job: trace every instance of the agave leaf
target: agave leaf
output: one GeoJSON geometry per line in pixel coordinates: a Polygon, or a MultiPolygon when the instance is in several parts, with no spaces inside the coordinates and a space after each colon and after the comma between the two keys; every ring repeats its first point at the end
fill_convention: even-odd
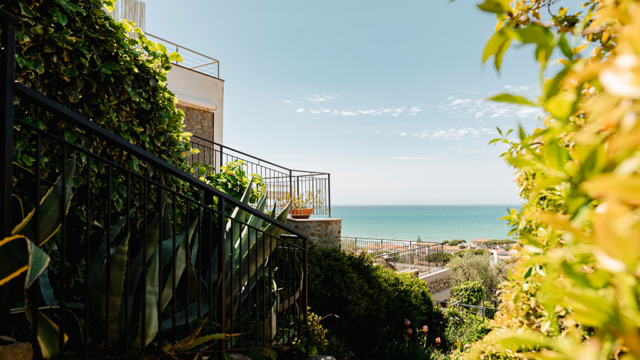
{"type": "Polygon", "coordinates": [[[163,215],[166,209],[163,208],[160,213],[157,214],[149,224],[147,228],[147,238],[143,246],[146,246],[146,259],[143,259],[144,252],[142,248],[130,266],[130,284],[132,291],[131,291],[128,299],[130,312],[128,316],[130,321],[134,311],[134,300],[137,293],[138,295],[137,289],[142,278],[142,274],[144,267],[153,254],[157,255],[156,250],[160,237],[160,219],[163,215]]]}
{"type": "MultiPolygon", "coordinates": [[[[146,320],[146,330],[144,335],[145,341],[145,346],[152,342],[158,331],[158,327],[159,323],[158,318],[158,299],[160,291],[159,280],[159,268],[158,264],[159,260],[159,254],[157,249],[152,255],[150,264],[146,274],[147,294],[146,299],[142,300],[146,302],[146,315],[143,319],[143,314],[141,310],[139,323],[142,324],[142,322],[146,320]]],[[[130,351],[135,354],[140,352],[142,349],[143,330],[141,325],[139,325],[137,335],[130,347],[130,351]]]]}
{"type": "Polygon", "coordinates": [[[236,337],[242,335],[238,333],[234,333],[236,334],[214,334],[202,336],[195,339],[187,346],[185,346],[175,351],[185,351],[201,345],[212,340],[225,339],[223,338],[236,337]]]}
{"type": "MultiPolygon", "coordinates": [[[[60,352],[59,345],[60,329],[56,324],[42,313],[40,311],[37,316],[38,328],[38,340],[42,353],[43,359],[48,359],[57,358],[60,352]]],[[[27,301],[25,304],[25,313],[29,322],[33,325],[33,319],[32,315],[33,309],[32,305],[27,301]]],[[[64,333],[64,345],[68,341],[69,337],[64,333]]]]}
{"type": "MultiPolygon", "coordinates": [[[[246,216],[246,212],[237,206],[233,211],[227,223],[227,229],[226,240],[232,244],[231,253],[232,255],[230,260],[233,265],[237,264],[240,258],[241,232],[243,225],[240,223],[244,222],[246,216]]],[[[253,178],[252,177],[240,200],[243,204],[249,205],[253,182],[253,178]]],[[[229,261],[225,261],[226,264],[229,261]]]]}
{"type": "Polygon", "coordinates": [[[43,270],[43,271],[40,277],[40,287],[43,298],[48,306],[57,306],[57,302],[54,296],[52,287],[51,286],[48,274],[48,267],[43,270]]]}
{"type": "MultiPolygon", "coordinates": [[[[231,271],[227,277],[226,282],[227,289],[230,290],[229,294],[237,294],[241,288],[248,280],[250,275],[254,273],[259,265],[263,263],[277,245],[277,240],[281,235],[284,230],[272,223],[267,226],[267,227],[258,237],[256,241],[244,255],[242,259],[242,263],[233,269],[233,274],[237,273],[241,265],[243,270],[242,277],[239,281],[231,281],[231,271]]],[[[275,219],[285,223],[290,207],[290,202],[275,219]]]]}
{"type": "Polygon", "coordinates": [[[27,270],[27,274],[25,280],[25,288],[29,288],[37,278],[47,267],[50,260],[49,256],[32,242],[22,235],[16,235],[0,240],[0,286],[27,270]]]}
{"type": "MultiPolygon", "coordinates": [[[[105,257],[107,242],[106,238],[101,244],[97,250],[92,260],[90,271],[90,282],[93,282],[98,272],[103,265],[105,260],[105,257]]],[[[110,237],[110,243],[113,243],[115,239],[120,233],[121,230],[125,224],[128,216],[122,216],[116,224],[111,228],[110,237]]],[[[138,206],[134,206],[130,211],[130,216],[138,206]]]]}
{"type": "Polygon", "coordinates": [[[104,329],[104,325],[108,323],[109,338],[114,342],[119,339],[119,323],[117,319],[120,309],[122,297],[124,280],[126,274],[127,256],[130,233],[127,233],[121,244],[116,247],[115,251],[111,256],[111,260],[110,281],[107,280],[108,268],[106,264],[100,268],[95,280],[91,285],[91,296],[90,305],[100,320],[102,325],[100,330],[104,329]],[[106,309],[108,305],[110,319],[106,319],[106,309]],[[106,288],[109,287],[109,298],[107,299],[106,288]]]}
{"type": "MultiPolygon", "coordinates": [[[[276,334],[277,330],[277,326],[276,322],[277,316],[278,296],[276,292],[276,298],[273,305],[269,311],[269,315],[264,321],[252,326],[250,332],[257,334],[258,337],[264,339],[272,339],[276,334]]],[[[277,288],[276,282],[273,282],[273,288],[277,288]]]]}
{"type": "Polygon", "coordinates": [[[187,241],[182,241],[180,244],[175,254],[175,272],[172,270],[166,281],[166,284],[162,293],[161,311],[168,305],[169,301],[175,292],[175,288],[173,286],[173,280],[175,275],[175,283],[177,285],[187,264],[187,248],[195,232],[195,228],[197,224],[195,220],[188,230],[188,237],[187,241]]]}
{"type": "Polygon", "coordinates": [[[65,169],[66,181],[64,192],[65,197],[62,200],[62,176],[58,178],[54,184],[40,201],[39,214],[39,223],[35,225],[35,208],[13,229],[12,234],[24,235],[27,239],[32,239],[35,244],[40,246],[50,239],[56,233],[60,227],[62,218],[68,212],[72,193],[73,178],[75,173],[76,161],[76,157],[74,154],[70,162],[65,169]],[[62,201],[65,206],[65,214],[61,214],[60,209],[62,201]],[[36,225],[39,230],[39,238],[35,239],[35,233],[36,225]]]}

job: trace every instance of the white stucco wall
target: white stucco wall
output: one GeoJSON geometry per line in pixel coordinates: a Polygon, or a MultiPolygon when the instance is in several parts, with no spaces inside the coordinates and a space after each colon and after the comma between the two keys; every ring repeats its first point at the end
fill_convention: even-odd
{"type": "Polygon", "coordinates": [[[174,64],[167,76],[167,83],[168,87],[176,96],[178,100],[178,104],[199,109],[210,111],[214,112],[214,141],[223,144],[223,116],[224,80],[218,79],[174,64]]]}

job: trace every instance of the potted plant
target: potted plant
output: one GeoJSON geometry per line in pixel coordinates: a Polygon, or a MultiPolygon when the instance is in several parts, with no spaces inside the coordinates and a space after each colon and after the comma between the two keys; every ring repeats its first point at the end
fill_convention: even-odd
{"type": "Polygon", "coordinates": [[[305,192],[294,195],[292,199],[290,194],[287,194],[283,197],[277,199],[278,203],[278,207],[284,207],[289,202],[291,202],[291,209],[289,213],[290,216],[295,219],[307,219],[314,213],[314,207],[322,205],[325,201],[320,197],[321,189],[314,193],[313,189],[305,192]]]}

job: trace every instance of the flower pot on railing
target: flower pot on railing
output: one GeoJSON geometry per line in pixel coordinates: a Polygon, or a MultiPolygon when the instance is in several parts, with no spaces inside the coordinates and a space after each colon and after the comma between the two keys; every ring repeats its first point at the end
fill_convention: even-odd
{"type": "Polygon", "coordinates": [[[291,209],[290,212],[291,217],[295,219],[308,219],[313,213],[314,208],[308,208],[304,209],[291,209]]]}

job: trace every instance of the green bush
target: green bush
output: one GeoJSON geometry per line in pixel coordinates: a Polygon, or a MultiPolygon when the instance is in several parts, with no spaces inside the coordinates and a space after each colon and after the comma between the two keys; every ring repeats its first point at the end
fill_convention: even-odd
{"type": "Polygon", "coordinates": [[[458,239],[455,239],[451,240],[446,240],[441,243],[448,245],[449,246],[458,246],[456,245],[467,243],[465,242],[467,241],[458,239]]]}
{"type": "Polygon", "coordinates": [[[451,289],[451,302],[460,302],[464,304],[473,305],[480,305],[485,296],[483,287],[479,282],[475,281],[468,281],[452,288],[451,289]]]}
{"type": "Polygon", "coordinates": [[[474,249],[471,249],[467,250],[462,250],[457,252],[453,254],[455,258],[456,257],[463,257],[469,255],[478,255],[491,256],[492,252],[488,250],[481,249],[477,249],[473,250],[474,249]]]}
{"type": "Polygon", "coordinates": [[[334,314],[339,317],[330,317],[323,321],[323,326],[328,329],[330,334],[343,341],[353,352],[356,358],[378,357],[380,352],[378,345],[401,341],[403,337],[403,319],[411,319],[419,328],[426,324],[430,329],[428,339],[429,344],[434,344],[435,338],[444,334],[444,323],[441,312],[433,308],[431,295],[425,283],[408,275],[401,275],[374,265],[370,257],[364,254],[358,255],[344,253],[337,249],[329,249],[311,246],[309,253],[309,305],[313,312],[322,315],[334,314]]]}
{"type": "Polygon", "coordinates": [[[452,260],[453,256],[451,253],[446,253],[442,252],[444,253],[436,253],[425,256],[425,260],[429,262],[444,262],[444,265],[448,263],[452,260]]]}
{"type": "Polygon", "coordinates": [[[490,256],[477,255],[475,252],[467,252],[461,256],[457,254],[446,266],[451,269],[450,282],[451,288],[456,287],[468,281],[475,281],[481,284],[485,291],[486,296],[488,300],[496,300],[498,287],[500,283],[507,280],[507,269],[505,265],[501,263],[496,264],[492,264],[490,256]]]}
{"type": "Polygon", "coordinates": [[[480,314],[477,314],[460,307],[451,306],[444,311],[446,324],[445,337],[448,347],[462,349],[466,344],[470,344],[483,338],[490,331],[489,320],[480,314]]]}

